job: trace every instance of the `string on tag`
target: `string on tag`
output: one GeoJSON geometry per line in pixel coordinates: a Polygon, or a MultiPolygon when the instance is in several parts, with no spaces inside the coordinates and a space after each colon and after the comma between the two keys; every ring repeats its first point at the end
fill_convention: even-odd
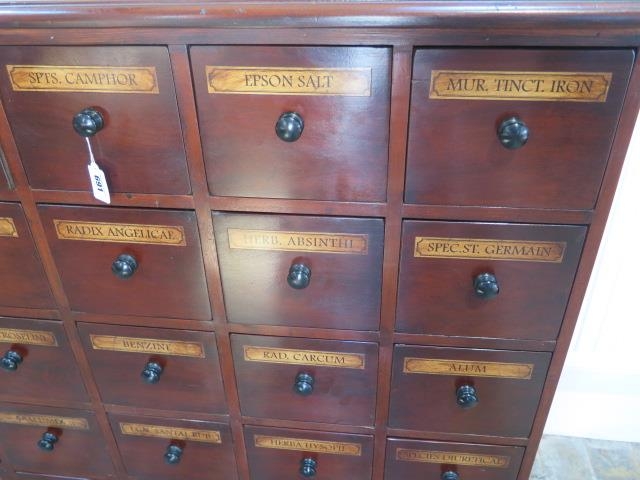
{"type": "Polygon", "coordinates": [[[104,172],[101,170],[96,161],[92,149],[91,143],[89,137],[85,137],[86,144],[88,149],[89,157],[89,161],[88,170],[93,193],[94,198],[107,204],[110,204],[110,193],[104,172]]]}

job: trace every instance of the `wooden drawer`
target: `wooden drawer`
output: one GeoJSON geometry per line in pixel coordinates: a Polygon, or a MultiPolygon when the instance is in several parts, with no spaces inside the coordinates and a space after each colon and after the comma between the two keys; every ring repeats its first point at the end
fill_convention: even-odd
{"type": "Polygon", "coordinates": [[[56,475],[54,472],[46,474],[37,473],[15,472],[15,478],[19,480],[91,480],[98,479],[98,477],[92,477],[91,479],[86,477],[71,477],[63,475],[56,475]]]}
{"type": "Polygon", "coordinates": [[[3,65],[0,86],[3,101],[29,182],[33,188],[61,190],[91,190],[87,171],[88,155],[86,141],[73,129],[72,122],[75,115],[90,106],[102,116],[104,126],[91,140],[97,162],[105,172],[111,192],[186,194],[191,192],[168,52],[165,47],[48,47],[8,46],[0,48],[0,61],[3,65]]]}
{"type": "Polygon", "coordinates": [[[426,441],[391,438],[387,440],[387,456],[384,480],[410,480],[414,479],[435,480],[440,480],[445,472],[454,472],[458,475],[460,480],[470,479],[481,480],[516,480],[525,448],[487,445],[426,441]]]}
{"type": "Polygon", "coordinates": [[[102,436],[93,413],[87,411],[37,406],[29,406],[3,403],[0,407],[0,435],[3,440],[3,446],[9,461],[17,471],[46,472],[54,472],[61,476],[110,475],[113,470],[102,436]]]}
{"type": "Polygon", "coordinates": [[[152,328],[130,327],[80,323],[78,329],[102,399],[103,403],[158,409],[218,413],[227,412],[214,333],[152,328]]]}
{"type": "Polygon", "coordinates": [[[388,156],[390,80],[390,48],[226,46],[191,47],[191,55],[200,127],[210,191],[215,195],[229,196],[354,201],[384,201],[386,197],[386,180],[388,156]],[[277,122],[286,126],[289,140],[281,140],[276,133],[277,122]],[[297,140],[291,141],[300,125],[303,131],[297,140]]]}
{"type": "Polygon", "coordinates": [[[562,321],[586,234],[586,227],[576,226],[405,221],[403,225],[403,238],[399,286],[396,330],[402,332],[454,336],[555,340],[562,321]]]}
{"type": "Polygon", "coordinates": [[[88,402],[87,394],[62,324],[58,322],[40,320],[5,318],[0,318],[0,349],[2,371],[0,371],[4,394],[19,397],[29,397],[33,399],[41,399],[45,398],[54,400],[88,402]]]}
{"type": "Polygon", "coordinates": [[[475,435],[488,435],[524,438],[528,436],[538,404],[551,357],[551,353],[542,353],[397,345],[394,349],[393,371],[389,425],[394,427],[435,432],[475,435]]]}
{"type": "Polygon", "coordinates": [[[279,325],[358,330],[376,330],[379,324],[383,238],[383,220],[371,219],[234,214],[214,213],[214,227],[228,321],[234,323],[279,325]],[[252,301],[247,301],[248,290],[252,301]]]}
{"type": "Polygon", "coordinates": [[[39,209],[54,258],[72,309],[76,311],[100,313],[208,320],[211,316],[195,212],[61,206],[41,205],[39,209]],[[138,268],[133,269],[132,257],[138,268]],[[122,278],[133,271],[129,278],[122,278]]]}
{"type": "Polygon", "coordinates": [[[368,426],[374,423],[377,377],[377,345],[372,343],[304,339],[294,338],[232,335],[232,347],[242,413],[247,416],[368,426]]]}
{"type": "MultiPolygon", "coordinates": [[[[565,209],[592,209],[598,194],[626,89],[634,56],[632,50],[425,49],[415,52],[411,104],[405,200],[409,203],[480,206],[499,206],[565,209]],[[504,122],[515,117],[528,128],[528,142],[519,148],[505,148],[497,134],[504,122]]],[[[515,147],[523,134],[517,122],[503,128],[505,138],[515,147]]]]}
{"type": "Polygon", "coordinates": [[[110,421],[126,471],[137,479],[171,479],[175,480],[190,479],[209,479],[214,478],[234,480],[237,476],[231,434],[228,424],[189,420],[176,420],[139,416],[110,415],[110,421]]]}
{"type": "Polygon", "coordinates": [[[56,308],[52,296],[24,214],[20,205],[11,203],[0,203],[0,282],[3,286],[0,290],[0,306],[14,307],[49,308],[56,308]]]}
{"type": "Polygon", "coordinates": [[[313,476],[317,480],[349,479],[354,480],[371,480],[372,470],[373,436],[318,432],[314,431],[281,429],[246,426],[245,437],[251,480],[280,480],[284,478],[304,478],[313,476]],[[306,467],[306,475],[300,471],[306,467]]]}

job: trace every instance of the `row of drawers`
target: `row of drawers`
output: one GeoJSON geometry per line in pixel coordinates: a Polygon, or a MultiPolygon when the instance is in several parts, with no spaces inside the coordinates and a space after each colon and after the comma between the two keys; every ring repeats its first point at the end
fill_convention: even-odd
{"type": "MultiPolygon", "coordinates": [[[[456,434],[526,437],[529,433],[550,360],[550,353],[395,345],[389,427],[456,434]]],[[[246,417],[365,426],[374,426],[377,389],[378,347],[376,343],[246,335],[231,335],[233,359],[241,411],[246,417]]],[[[214,333],[79,323],[78,331],[103,403],[141,408],[217,414],[225,414],[227,409],[214,333]]],[[[2,384],[13,397],[86,402],[87,396],[63,330],[57,322],[20,319],[0,319],[0,340],[2,347],[2,384]]]]}
{"type": "MultiPolygon", "coordinates": [[[[230,480],[237,478],[233,443],[228,425],[224,423],[109,414],[109,420],[127,473],[138,479],[196,479],[219,478],[230,480]]],[[[65,476],[105,476],[114,473],[94,416],[88,411],[6,404],[0,406],[0,431],[4,438],[11,439],[6,448],[12,464],[19,471],[65,476]]],[[[372,474],[373,436],[250,426],[243,427],[251,480],[274,480],[284,478],[300,478],[369,480],[372,474]]],[[[524,448],[388,438],[385,479],[422,478],[438,480],[445,471],[455,472],[462,478],[476,478],[482,480],[510,480],[516,478],[524,448]]]]}
{"type": "MultiPolygon", "coordinates": [[[[505,224],[405,220],[403,231],[396,328],[400,332],[514,339],[554,340],[557,336],[587,229],[581,226],[505,224]]],[[[384,222],[380,219],[215,213],[212,217],[228,322],[232,323],[294,326],[356,330],[377,330],[379,325],[384,222]]],[[[39,212],[72,310],[79,312],[202,320],[212,319],[196,218],[193,212],[40,205],[39,212]]],[[[0,274],[7,286],[0,294],[0,305],[51,309],[53,302],[40,265],[36,257],[23,213],[16,204],[0,204],[0,215],[7,226],[5,236],[0,238],[4,267],[0,274]]]]}
{"type": "MultiPolygon", "coordinates": [[[[480,49],[422,49],[415,51],[409,126],[405,202],[424,204],[579,209],[594,208],[634,57],[632,50],[480,49]]],[[[197,46],[189,49],[200,133],[210,193],[222,196],[357,201],[384,201],[386,197],[390,117],[391,55],[390,48],[197,46]]],[[[105,171],[111,192],[189,194],[191,190],[170,57],[164,47],[0,47],[0,93],[30,185],[37,189],[88,191],[86,145],[70,124],[75,115],[87,108],[94,109],[85,122],[104,125],[91,141],[99,164],[105,171]]]]}

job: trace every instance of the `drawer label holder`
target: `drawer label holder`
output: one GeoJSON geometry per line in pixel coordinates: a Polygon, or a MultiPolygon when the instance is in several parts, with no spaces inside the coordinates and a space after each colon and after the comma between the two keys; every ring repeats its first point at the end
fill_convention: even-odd
{"type": "Polygon", "coordinates": [[[13,91],[67,92],[125,93],[159,94],[159,90],[155,67],[126,67],[104,66],[62,66],[40,65],[6,65],[13,91]]]}
{"type": "Polygon", "coordinates": [[[362,456],[362,447],[359,443],[325,441],[299,438],[291,438],[276,436],[254,435],[254,443],[256,447],[295,451],[319,453],[352,456],[362,456]]]}
{"type": "Polygon", "coordinates": [[[415,236],[414,257],[419,258],[481,259],[535,262],[561,263],[566,249],[566,242],[553,242],[531,241],[487,239],[425,237],[415,236]]]}
{"type": "Polygon", "coordinates": [[[463,376],[529,380],[533,377],[534,364],[472,361],[445,359],[438,359],[406,357],[404,360],[403,372],[409,374],[453,375],[463,376]]]}
{"type": "Polygon", "coordinates": [[[120,422],[119,425],[122,434],[127,435],[181,440],[217,444],[222,444],[220,431],[211,430],[184,428],[164,426],[120,422]]]}
{"type": "Polygon", "coordinates": [[[54,347],[59,345],[55,336],[52,332],[44,331],[2,328],[0,331],[0,343],[15,343],[33,345],[54,347]]]}
{"type": "Polygon", "coordinates": [[[87,419],[83,418],[78,418],[57,416],[36,414],[0,412],[0,423],[15,424],[19,425],[45,427],[45,428],[56,427],[77,430],[89,430],[89,425],[87,419]]]}
{"type": "Polygon", "coordinates": [[[360,234],[327,233],[315,232],[273,231],[229,228],[228,233],[229,245],[230,249],[239,249],[279,251],[308,252],[342,254],[349,254],[366,255],[368,251],[368,234],[360,234]]]}
{"type": "Polygon", "coordinates": [[[12,218],[8,217],[0,217],[0,237],[12,237],[16,238],[19,237],[16,226],[12,218]]]}
{"type": "Polygon", "coordinates": [[[365,369],[365,356],[362,354],[320,351],[285,349],[253,346],[243,345],[244,353],[244,360],[254,362],[284,364],[355,369],[365,369]]]}
{"type": "Polygon", "coordinates": [[[490,71],[440,70],[432,70],[429,98],[434,99],[495,100],[528,101],[544,101],[605,102],[612,79],[612,73],[598,72],[536,72],[490,71]]]}
{"type": "Polygon", "coordinates": [[[213,94],[243,94],[266,95],[300,95],[361,96],[367,97],[371,95],[371,83],[372,73],[370,68],[277,68],[222,66],[206,66],[206,73],[208,93],[213,94]]]}
{"type": "Polygon", "coordinates": [[[442,464],[451,464],[465,466],[497,468],[508,468],[511,459],[507,456],[457,452],[433,451],[400,448],[396,448],[396,460],[403,461],[442,464]]]}
{"type": "Polygon", "coordinates": [[[63,240],[75,240],[114,243],[128,243],[175,246],[186,246],[185,232],[183,226],[170,226],[135,224],[92,222],[74,221],[54,219],[53,221],[58,239],[63,240]]]}
{"type": "Polygon", "coordinates": [[[203,344],[198,342],[191,342],[171,340],[105,335],[90,334],[91,345],[94,350],[103,350],[125,352],[155,354],[161,354],[173,356],[179,356],[199,358],[205,358],[205,353],[203,344]]]}

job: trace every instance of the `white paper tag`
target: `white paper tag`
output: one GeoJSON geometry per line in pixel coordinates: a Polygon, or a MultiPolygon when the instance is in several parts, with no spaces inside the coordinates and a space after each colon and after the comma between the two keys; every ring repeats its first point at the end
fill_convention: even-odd
{"type": "Polygon", "coordinates": [[[106,179],[104,173],[94,161],[88,165],[88,169],[92,187],[94,197],[98,200],[110,205],[110,195],[106,179]]]}

